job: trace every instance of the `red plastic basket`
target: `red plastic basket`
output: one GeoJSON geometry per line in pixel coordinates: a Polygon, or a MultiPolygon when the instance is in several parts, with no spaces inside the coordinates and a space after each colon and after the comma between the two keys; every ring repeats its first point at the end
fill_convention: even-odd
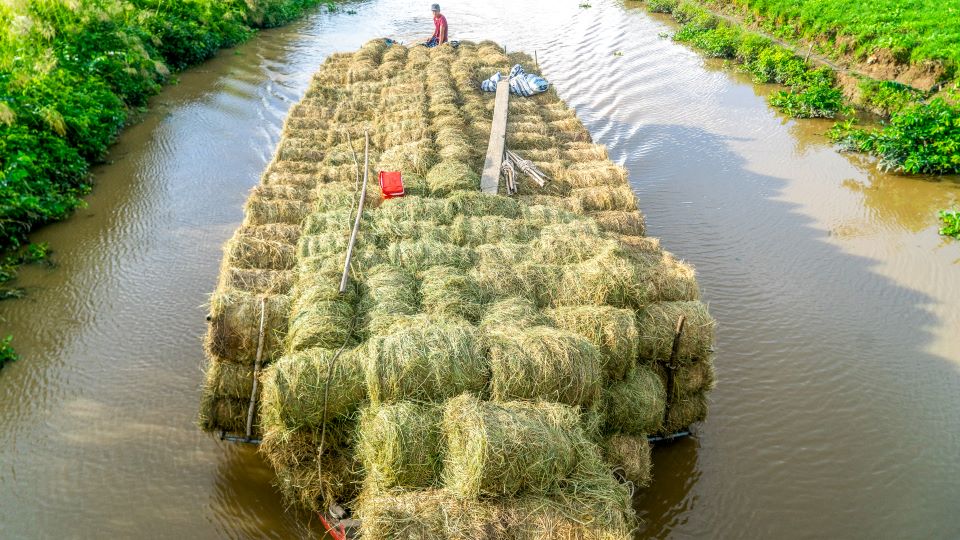
{"type": "Polygon", "coordinates": [[[396,197],[400,197],[404,196],[404,188],[400,172],[393,172],[381,171],[379,174],[379,182],[384,198],[388,199],[396,197]]]}

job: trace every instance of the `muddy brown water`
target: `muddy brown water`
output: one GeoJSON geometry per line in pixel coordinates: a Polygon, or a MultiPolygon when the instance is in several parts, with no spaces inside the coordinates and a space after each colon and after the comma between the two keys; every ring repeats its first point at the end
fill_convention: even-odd
{"type": "MultiPolygon", "coordinates": [[[[660,36],[671,24],[631,6],[598,0],[589,8],[543,0],[535,2],[456,2],[444,7],[456,39],[496,39],[512,50],[537,51],[541,68],[615,160],[628,167],[652,236],[697,267],[705,298],[719,323],[717,361],[720,384],[713,393],[710,417],[694,438],[655,449],[655,482],[635,503],[644,523],[638,537],[875,538],[960,537],[960,434],[960,244],[937,237],[935,210],[960,204],[957,178],[907,178],[879,173],[868,159],[836,153],[822,135],[830,123],[788,120],[764,103],[769,89],[660,36]]],[[[319,12],[287,28],[269,31],[189,72],[154,100],[145,120],[125,131],[106,164],[95,169],[97,185],[85,210],[34,235],[54,248],[57,268],[26,268],[18,285],[28,288],[27,298],[0,303],[3,333],[12,333],[23,359],[0,371],[0,538],[207,537],[305,537],[319,534],[309,517],[287,512],[271,484],[272,473],[252,448],[224,443],[199,432],[194,425],[203,363],[204,302],[214,286],[223,243],[241,219],[241,205],[275,148],[286,110],[299,99],[313,73],[329,52],[354,49],[374,35],[408,40],[431,30],[422,3],[384,0],[349,5],[357,14],[319,12]]]]}

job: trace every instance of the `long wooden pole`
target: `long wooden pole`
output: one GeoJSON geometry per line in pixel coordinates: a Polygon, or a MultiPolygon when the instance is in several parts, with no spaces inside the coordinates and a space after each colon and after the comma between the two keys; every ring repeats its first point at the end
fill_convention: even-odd
{"type": "Polygon", "coordinates": [[[357,213],[348,246],[347,250],[345,263],[339,290],[340,294],[346,293],[349,279],[349,272],[352,254],[360,225],[364,205],[368,182],[369,172],[369,132],[365,131],[364,169],[363,180],[358,207],[357,213]]]}

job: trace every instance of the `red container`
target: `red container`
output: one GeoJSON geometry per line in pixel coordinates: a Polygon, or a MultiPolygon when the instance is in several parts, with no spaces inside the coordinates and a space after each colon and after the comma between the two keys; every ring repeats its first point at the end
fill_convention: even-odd
{"type": "Polygon", "coordinates": [[[379,174],[379,182],[384,198],[388,199],[396,197],[400,197],[404,196],[404,188],[400,172],[391,172],[381,171],[379,174]]]}

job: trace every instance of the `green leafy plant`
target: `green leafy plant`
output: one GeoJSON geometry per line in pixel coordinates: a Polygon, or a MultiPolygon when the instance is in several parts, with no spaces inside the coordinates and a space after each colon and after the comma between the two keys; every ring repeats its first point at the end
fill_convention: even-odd
{"type": "Polygon", "coordinates": [[[943,225],[939,230],[940,235],[948,236],[956,239],[960,239],[960,211],[956,210],[941,210],[938,215],[939,218],[943,225]]]}
{"type": "Polygon", "coordinates": [[[0,339],[0,368],[2,368],[6,363],[18,360],[19,358],[12,346],[12,336],[9,335],[0,339]]]}
{"type": "Polygon", "coordinates": [[[960,106],[950,104],[939,98],[926,103],[913,104],[892,116],[888,124],[877,130],[857,129],[852,121],[835,125],[828,135],[844,148],[872,154],[878,157],[880,168],[914,174],[960,174],[960,106]]]}

